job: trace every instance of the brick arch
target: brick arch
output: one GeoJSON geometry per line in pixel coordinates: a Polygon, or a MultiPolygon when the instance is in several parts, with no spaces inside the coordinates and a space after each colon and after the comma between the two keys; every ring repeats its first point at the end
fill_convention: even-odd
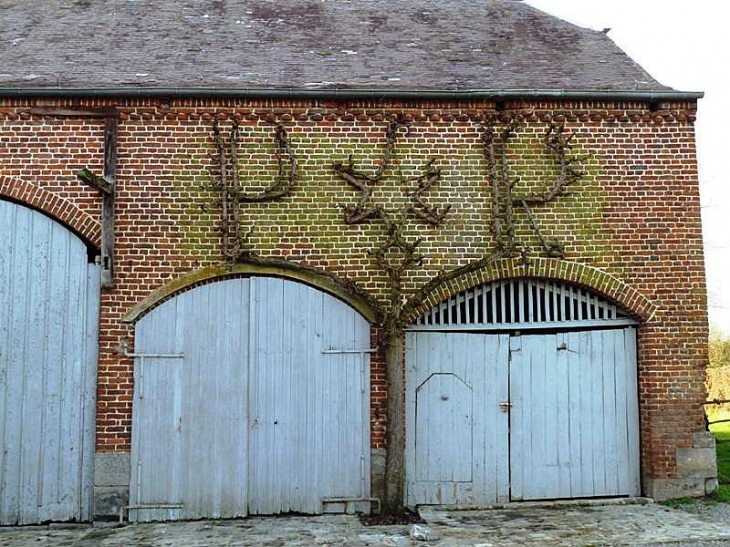
{"type": "Polygon", "coordinates": [[[526,266],[521,259],[501,259],[487,262],[480,268],[463,267],[463,272],[448,280],[433,285],[424,296],[420,303],[409,315],[405,324],[411,324],[434,306],[450,297],[468,289],[497,280],[518,277],[534,277],[562,281],[587,288],[615,303],[627,312],[642,322],[650,321],[657,309],[656,305],[641,293],[616,277],[600,269],[581,263],[549,258],[530,258],[526,266]]]}
{"type": "Polygon", "coordinates": [[[231,278],[256,276],[277,277],[303,283],[335,297],[343,301],[358,312],[372,325],[379,319],[379,311],[375,302],[363,293],[353,290],[351,286],[334,276],[294,263],[281,260],[272,260],[265,263],[240,263],[231,265],[206,267],[186,274],[169,282],[151,293],[129,311],[122,319],[123,323],[134,324],[145,315],[166,301],[184,292],[205,284],[213,283],[231,278]]]}
{"type": "Polygon", "coordinates": [[[19,203],[41,211],[66,226],[77,234],[85,241],[98,249],[101,241],[101,224],[89,214],[79,208],[72,202],[56,194],[27,181],[18,178],[0,175],[0,197],[6,197],[19,203]]]}

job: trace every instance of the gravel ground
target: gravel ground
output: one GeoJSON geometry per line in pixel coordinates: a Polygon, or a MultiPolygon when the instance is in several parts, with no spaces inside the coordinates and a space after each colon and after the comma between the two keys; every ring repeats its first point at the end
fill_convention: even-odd
{"type": "MultiPolygon", "coordinates": [[[[708,518],[712,521],[730,523],[730,504],[703,500],[694,500],[692,502],[678,506],[677,509],[708,518]]],[[[659,543],[647,545],[647,547],[730,547],[730,540],[721,540],[717,541],[698,541],[667,543],[659,543]]]]}

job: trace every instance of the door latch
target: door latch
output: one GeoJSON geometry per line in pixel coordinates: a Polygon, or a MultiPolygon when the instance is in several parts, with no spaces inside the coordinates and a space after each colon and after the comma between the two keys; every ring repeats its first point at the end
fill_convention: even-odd
{"type": "Polygon", "coordinates": [[[513,403],[505,401],[504,402],[500,402],[499,405],[501,412],[509,412],[509,410],[513,407],[513,403]]]}

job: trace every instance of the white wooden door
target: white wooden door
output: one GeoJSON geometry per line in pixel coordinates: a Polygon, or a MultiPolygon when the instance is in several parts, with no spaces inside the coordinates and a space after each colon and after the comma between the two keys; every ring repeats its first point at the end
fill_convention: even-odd
{"type": "Polygon", "coordinates": [[[323,499],[347,497],[356,498],[369,496],[369,420],[369,354],[353,352],[369,348],[369,323],[346,304],[307,285],[276,278],[232,279],[198,287],[172,298],[142,318],[136,328],[135,392],[133,422],[131,502],[140,508],[129,511],[132,521],[237,517],[249,514],[273,514],[285,512],[322,513],[323,499]]]}
{"type": "Polygon", "coordinates": [[[407,439],[406,462],[407,485],[406,504],[486,505],[508,500],[508,414],[500,411],[499,403],[508,400],[507,366],[509,342],[508,335],[487,336],[480,334],[432,332],[409,332],[406,339],[407,385],[407,439]]]}
{"type": "Polygon", "coordinates": [[[407,401],[406,504],[487,505],[506,501],[639,495],[639,439],[635,328],[629,328],[515,336],[458,332],[414,331],[407,333],[407,401]]]}
{"type": "Polygon", "coordinates": [[[369,323],[342,301],[306,285],[275,278],[254,278],[251,289],[252,315],[251,322],[249,472],[249,514],[274,514],[286,512],[317,514],[323,511],[323,500],[347,497],[357,498],[369,496],[369,356],[355,351],[369,349],[369,323]]]}
{"type": "Polygon", "coordinates": [[[239,517],[247,515],[247,385],[249,285],[249,279],[234,279],[196,288],[167,301],[141,319],[136,328],[135,351],[138,355],[135,364],[135,393],[133,405],[132,472],[130,487],[130,519],[135,521],[239,517]]]}
{"type": "Polygon", "coordinates": [[[635,328],[529,335],[513,338],[510,365],[511,432],[510,438],[511,500],[526,500],[639,495],[639,442],[635,328]]]}
{"type": "Polygon", "coordinates": [[[79,238],[63,226],[40,213],[20,205],[0,200],[0,524],[7,525],[90,519],[93,474],[96,367],[97,363],[100,274],[98,266],[88,263],[87,247],[79,238]]]}

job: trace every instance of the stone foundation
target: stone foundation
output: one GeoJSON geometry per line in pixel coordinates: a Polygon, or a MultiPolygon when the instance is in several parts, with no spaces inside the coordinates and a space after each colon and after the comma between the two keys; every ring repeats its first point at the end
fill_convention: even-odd
{"type": "Polygon", "coordinates": [[[695,497],[708,495],[715,491],[718,485],[716,459],[715,438],[712,432],[695,432],[693,448],[679,448],[676,452],[676,462],[677,474],[676,478],[656,479],[648,478],[644,479],[645,494],[658,501],[689,496],[695,497]]]}
{"type": "Polygon", "coordinates": [[[132,456],[128,453],[102,453],[96,452],[94,480],[94,519],[108,519],[112,517],[118,517],[121,508],[129,503],[130,463],[132,456]]]}

